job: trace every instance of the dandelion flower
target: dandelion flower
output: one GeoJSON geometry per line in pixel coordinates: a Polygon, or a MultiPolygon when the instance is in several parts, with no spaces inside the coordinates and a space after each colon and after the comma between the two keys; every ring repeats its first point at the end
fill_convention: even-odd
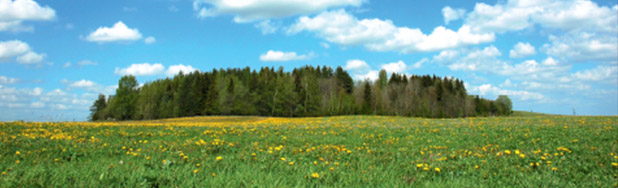
{"type": "Polygon", "coordinates": [[[311,176],[313,178],[319,178],[320,177],[318,173],[312,173],[311,176]]]}
{"type": "Polygon", "coordinates": [[[438,169],[437,166],[434,170],[436,171],[434,172],[440,172],[441,171],[439,167],[438,169]]]}
{"type": "Polygon", "coordinates": [[[222,157],[221,156],[217,156],[216,159],[216,161],[221,161],[222,159],[222,157]]]}
{"type": "Polygon", "coordinates": [[[193,171],[194,174],[199,172],[199,170],[197,169],[193,171]]]}
{"type": "Polygon", "coordinates": [[[20,155],[22,153],[18,151],[15,152],[16,155],[20,155]]]}

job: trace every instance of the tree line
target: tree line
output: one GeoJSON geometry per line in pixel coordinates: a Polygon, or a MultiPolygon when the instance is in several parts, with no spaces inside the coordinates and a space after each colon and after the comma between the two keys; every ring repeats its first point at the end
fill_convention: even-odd
{"type": "Polygon", "coordinates": [[[137,120],[209,115],[248,115],[294,117],[348,115],[364,114],[408,116],[440,118],[509,115],[513,106],[508,96],[500,96],[495,100],[489,100],[467,94],[462,80],[450,78],[425,75],[424,76],[392,73],[389,78],[385,70],[379,71],[379,78],[375,81],[366,80],[354,82],[348,73],[339,66],[334,70],[328,66],[306,67],[296,68],[291,72],[285,72],[282,67],[276,70],[271,67],[264,67],[257,71],[249,68],[215,69],[209,72],[201,72],[197,71],[186,74],[180,73],[171,78],[161,79],[139,86],[135,77],[130,75],[121,77],[115,95],[106,96],[101,93],[91,107],[90,121],[107,120],[137,120]]]}

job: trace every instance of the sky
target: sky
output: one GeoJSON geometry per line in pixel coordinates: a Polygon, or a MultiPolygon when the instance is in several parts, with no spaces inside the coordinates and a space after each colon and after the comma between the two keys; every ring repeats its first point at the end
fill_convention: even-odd
{"type": "Polygon", "coordinates": [[[178,72],[201,71],[223,68],[238,68],[283,67],[287,71],[304,65],[342,67],[348,71],[355,80],[376,80],[379,70],[406,74],[446,76],[462,79],[469,94],[494,100],[499,95],[508,95],[513,102],[513,110],[572,115],[618,115],[618,7],[616,0],[483,0],[479,1],[327,0],[114,0],[105,1],[84,0],[0,0],[0,121],[87,121],[89,109],[98,94],[114,94],[119,79],[125,75],[135,75],[140,83],[171,77],[178,72]]]}

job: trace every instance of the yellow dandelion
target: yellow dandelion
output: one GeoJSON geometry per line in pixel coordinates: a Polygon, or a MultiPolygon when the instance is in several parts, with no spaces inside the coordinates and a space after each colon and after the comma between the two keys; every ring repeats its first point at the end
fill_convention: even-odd
{"type": "Polygon", "coordinates": [[[477,165],[475,165],[475,169],[479,169],[479,166],[477,165]]]}
{"type": "Polygon", "coordinates": [[[1,174],[2,176],[3,174],[3,176],[7,174],[7,173],[3,171],[1,174]]]}
{"type": "Polygon", "coordinates": [[[15,152],[16,155],[20,155],[22,153],[18,151],[15,152]]]}
{"type": "Polygon", "coordinates": [[[288,164],[291,166],[295,164],[294,162],[289,162],[288,164]]]}
{"type": "Polygon", "coordinates": [[[202,165],[198,163],[197,165],[196,163],[196,167],[200,167],[202,165]]]}
{"type": "Polygon", "coordinates": [[[211,176],[214,177],[217,175],[213,172],[212,174],[211,172],[211,176]]]}
{"type": "Polygon", "coordinates": [[[434,172],[440,172],[441,171],[439,167],[438,169],[437,166],[434,170],[436,171],[434,172]]]}
{"type": "Polygon", "coordinates": [[[424,171],[428,171],[430,169],[428,167],[424,167],[423,169],[424,171]]]}
{"type": "Polygon", "coordinates": [[[328,170],[333,171],[334,171],[334,168],[332,167],[328,170]]]}
{"type": "Polygon", "coordinates": [[[555,167],[550,168],[554,171],[557,171],[559,169],[555,167]]]}
{"type": "Polygon", "coordinates": [[[221,161],[222,159],[222,157],[221,156],[217,156],[216,159],[216,161],[221,161]]]}
{"type": "Polygon", "coordinates": [[[286,161],[286,158],[284,157],[279,158],[283,161],[286,161]]]}
{"type": "Polygon", "coordinates": [[[416,167],[419,168],[423,167],[423,164],[417,164],[416,167]]]}
{"type": "Polygon", "coordinates": [[[194,174],[199,172],[199,170],[197,169],[193,171],[194,174]]]}
{"type": "Polygon", "coordinates": [[[524,154],[519,154],[520,159],[521,158],[525,158],[527,156],[524,154]]]}
{"type": "Polygon", "coordinates": [[[167,161],[168,160],[162,160],[162,162],[164,165],[167,161]]]}
{"type": "Polygon", "coordinates": [[[312,173],[311,176],[313,178],[319,178],[320,177],[318,173],[312,173]]]}
{"type": "Polygon", "coordinates": [[[150,160],[151,158],[152,157],[148,156],[147,155],[146,160],[150,160]]]}
{"type": "Polygon", "coordinates": [[[20,164],[20,161],[18,160],[15,161],[16,164],[20,164]]]}
{"type": "Polygon", "coordinates": [[[614,162],[612,164],[613,167],[618,167],[618,163],[614,162]]]}
{"type": "Polygon", "coordinates": [[[505,150],[505,152],[503,153],[510,155],[511,153],[511,151],[509,150],[505,150]]]}

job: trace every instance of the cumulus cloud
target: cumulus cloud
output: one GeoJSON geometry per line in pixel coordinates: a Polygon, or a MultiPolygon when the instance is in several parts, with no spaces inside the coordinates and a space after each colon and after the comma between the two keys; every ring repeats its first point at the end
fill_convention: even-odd
{"type": "Polygon", "coordinates": [[[78,81],[70,83],[68,86],[74,88],[89,88],[98,85],[95,82],[88,80],[83,79],[78,81]]]}
{"type": "Polygon", "coordinates": [[[146,44],[152,44],[156,42],[156,38],[151,36],[150,36],[146,38],[145,37],[144,42],[146,44]]]}
{"type": "Polygon", "coordinates": [[[46,56],[46,54],[38,54],[34,52],[30,51],[18,57],[17,58],[17,62],[21,63],[22,64],[34,64],[42,62],[43,60],[46,56]]]}
{"type": "Polygon", "coordinates": [[[45,107],[45,104],[41,102],[37,102],[39,101],[35,102],[32,102],[30,105],[30,107],[35,108],[41,108],[45,107]]]}
{"type": "Polygon", "coordinates": [[[395,26],[390,20],[370,19],[364,19],[360,20],[342,9],[335,11],[328,11],[320,13],[313,18],[305,16],[298,19],[296,23],[289,27],[288,34],[294,34],[303,31],[309,31],[314,32],[320,37],[330,42],[346,46],[361,45],[370,50],[375,51],[397,51],[403,53],[426,52],[458,47],[489,42],[494,41],[495,37],[493,33],[480,34],[471,32],[470,26],[464,25],[456,31],[451,30],[441,26],[435,28],[430,35],[422,33],[420,29],[416,28],[400,27],[395,26]]]}
{"type": "Polygon", "coordinates": [[[412,65],[411,68],[416,69],[421,68],[423,64],[427,63],[428,61],[429,63],[429,59],[427,58],[423,58],[412,65]]]}
{"type": "Polygon", "coordinates": [[[116,67],[114,73],[118,75],[124,75],[145,76],[161,74],[165,69],[163,65],[159,63],[152,64],[148,63],[143,63],[141,64],[133,64],[126,68],[120,68],[116,67]]]}
{"type": "MultiPolygon", "coordinates": [[[[98,65],[98,63],[90,60],[84,60],[80,61],[74,64],[79,68],[83,68],[85,66],[93,66],[98,65]]],[[[67,63],[64,63],[63,68],[69,68],[73,66],[73,63],[69,62],[65,62],[67,63]]]]}
{"type": "Polygon", "coordinates": [[[0,31],[11,31],[15,32],[26,31],[32,31],[34,27],[30,26],[24,26],[22,23],[25,21],[44,21],[51,20],[55,18],[55,11],[48,6],[41,6],[36,2],[32,0],[0,0],[0,31]]]}
{"type": "Polygon", "coordinates": [[[303,54],[299,55],[295,52],[290,52],[276,51],[270,50],[263,54],[258,58],[262,61],[269,62],[273,62],[277,61],[278,62],[289,61],[302,60],[306,60],[310,59],[314,56],[312,52],[308,54],[303,54]]]}
{"type": "Polygon", "coordinates": [[[471,87],[470,92],[470,93],[474,94],[478,94],[484,97],[489,98],[497,98],[497,96],[502,95],[507,95],[511,97],[515,97],[517,99],[525,101],[528,100],[535,100],[539,101],[544,99],[546,97],[540,93],[521,90],[512,90],[502,89],[498,87],[494,86],[490,84],[483,84],[483,85],[471,87]]]}
{"type": "Polygon", "coordinates": [[[46,54],[40,54],[35,52],[31,50],[30,46],[26,43],[18,40],[12,40],[10,41],[0,41],[0,62],[13,61],[15,58],[15,61],[21,64],[36,64],[41,63],[46,56],[46,54]]]}
{"type": "Polygon", "coordinates": [[[169,66],[165,74],[168,76],[172,76],[176,75],[181,72],[184,74],[188,74],[197,70],[199,70],[194,68],[190,65],[186,65],[180,64],[179,65],[175,65],[169,66]]]}
{"type": "Polygon", "coordinates": [[[536,24],[546,28],[569,30],[579,30],[583,29],[616,32],[616,27],[617,17],[616,11],[608,7],[600,7],[594,2],[587,0],[542,1],[512,0],[500,1],[494,5],[490,5],[483,3],[477,3],[473,11],[469,13],[465,20],[465,24],[471,25],[474,32],[502,32],[522,30],[531,27],[536,24]]]}
{"type": "Polygon", "coordinates": [[[380,67],[384,70],[388,72],[386,73],[402,73],[406,71],[407,66],[404,61],[399,60],[401,61],[395,62],[384,64],[380,67]]]}
{"type": "Polygon", "coordinates": [[[616,66],[609,66],[601,65],[594,68],[580,71],[574,73],[573,76],[574,79],[582,80],[587,81],[607,81],[611,83],[615,83],[618,82],[618,67],[616,66]]]}
{"type": "Polygon", "coordinates": [[[370,67],[365,61],[357,59],[352,59],[354,60],[349,60],[346,62],[346,66],[344,68],[348,70],[354,70],[365,69],[369,69],[370,67]]]}
{"type": "Polygon", "coordinates": [[[575,31],[559,36],[552,35],[549,37],[550,43],[545,44],[541,50],[549,55],[578,62],[593,61],[615,61],[618,57],[618,37],[616,33],[610,34],[606,34],[595,32],[584,32],[575,31]]]}
{"type": "Polygon", "coordinates": [[[463,18],[466,13],[467,12],[463,9],[454,9],[448,6],[447,6],[443,8],[442,11],[444,17],[444,21],[447,26],[451,21],[453,21],[458,20],[462,18],[463,18]]]}
{"type": "Polygon", "coordinates": [[[528,43],[526,43],[518,42],[513,48],[510,52],[510,53],[509,57],[514,58],[521,58],[536,54],[536,52],[535,47],[528,43]]]}
{"type": "Polygon", "coordinates": [[[129,41],[133,41],[138,40],[142,38],[142,35],[137,28],[130,28],[121,21],[119,21],[111,27],[100,27],[96,30],[88,35],[86,38],[87,41],[93,42],[104,43],[108,42],[129,41]]]}
{"type": "Polygon", "coordinates": [[[276,32],[281,27],[280,24],[272,22],[271,20],[264,20],[260,22],[255,24],[254,26],[259,29],[260,29],[263,35],[272,34],[276,32]]]}
{"type": "Polygon", "coordinates": [[[18,82],[20,80],[16,78],[12,78],[4,76],[0,76],[0,84],[13,84],[18,82]]]}
{"type": "Polygon", "coordinates": [[[244,1],[228,0],[194,0],[193,5],[194,10],[198,18],[214,17],[220,15],[234,15],[234,21],[238,23],[275,18],[280,18],[302,14],[308,14],[317,12],[336,7],[344,7],[349,6],[358,7],[366,0],[248,0],[244,1]]]}
{"type": "Polygon", "coordinates": [[[30,51],[31,50],[30,46],[26,43],[18,40],[12,40],[10,41],[0,41],[0,61],[5,61],[12,58],[26,53],[30,51]]]}

